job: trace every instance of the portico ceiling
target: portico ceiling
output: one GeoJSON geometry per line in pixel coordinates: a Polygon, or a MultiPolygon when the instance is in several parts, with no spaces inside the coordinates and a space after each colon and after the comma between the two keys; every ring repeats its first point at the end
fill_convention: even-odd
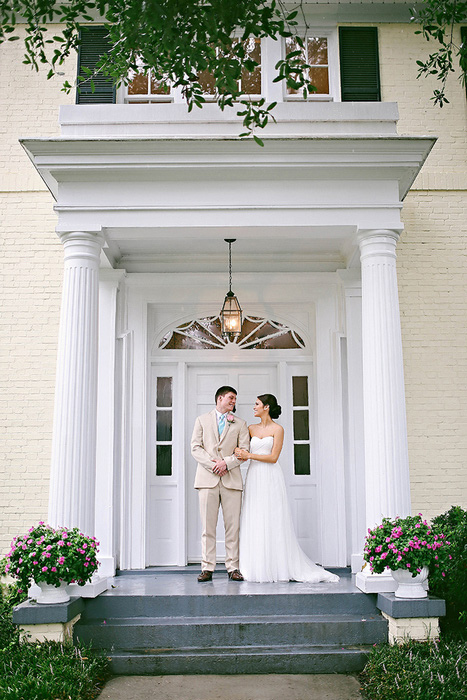
{"type": "Polygon", "coordinates": [[[235,268],[240,271],[333,270],[354,264],[357,232],[369,229],[402,229],[400,214],[403,199],[436,140],[432,137],[405,137],[391,136],[266,138],[264,149],[252,142],[231,138],[86,138],[24,139],[22,144],[56,200],[59,233],[76,230],[104,232],[106,242],[104,250],[108,265],[133,271],[210,271],[224,268],[226,253],[225,238],[237,238],[234,252],[235,268]]]}

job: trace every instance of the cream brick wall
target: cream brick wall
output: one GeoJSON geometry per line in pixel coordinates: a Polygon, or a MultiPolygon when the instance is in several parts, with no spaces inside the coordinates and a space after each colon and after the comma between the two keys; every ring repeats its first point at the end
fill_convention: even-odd
{"type": "Polygon", "coordinates": [[[49,469],[57,339],[63,263],[61,245],[54,231],[55,217],[52,207],[52,199],[47,192],[0,193],[2,265],[2,292],[0,374],[0,412],[3,438],[0,458],[0,552],[5,550],[12,537],[47,515],[49,469]]]}
{"type": "MultiPolygon", "coordinates": [[[[416,59],[423,59],[434,46],[415,34],[411,25],[379,25],[382,100],[398,102],[400,116],[398,133],[415,135],[436,135],[438,140],[405,202],[402,214],[405,227],[398,249],[398,272],[405,369],[410,462],[413,511],[431,517],[457,503],[467,509],[467,227],[466,221],[467,159],[467,104],[465,90],[453,75],[448,83],[449,105],[436,108],[430,98],[437,82],[435,78],[417,79],[416,59]]],[[[460,41],[460,32],[456,31],[455,39],[460,41]]]]}
{"type": "Polygon", "coordinates": [[[405,230],[398,247],[398,270],[401,317],[404,351],[406,394],[413,510],[429,517],[444,511],[453,503],[467,508],[467,312],[466,293],[467,271],[467,226],[465,214],[465,192],[414,191],[407,197],[403,212],[405,230]]]}
{"type": "MultiPolygon", "coordinates": [[[[5,552],[12,537],[47,515],[54,385],[62,270],[62,249],[55,232],[56,218],[53,211],[53,200],[19,143],[20,136],[59,136],[58,109],[60,104],[74,102],[74,96],[60,92],[65,76],[46,81],[46,67],[37,73],[22,63],[22,41],[0,45],[0,191],[1,291],[0,340],[0,416],[2,431],[2,446],[0,450],[0,553],[5,552]]],[[[73,56],[66,68],[72,81],[77,60],[73,56]]]]}
{"type": "MultiPolygon", "coordinates": [[[[63,83],[67,78],[71,84],[75,79],[77,61],[75,56],[69,58],[64,66],[59,68],[67,75],[59,76],[46,80],[48,66],[41,67],[38,73],[22,63],[24,50],[23,40],[0,45],[0,127],[0,192],[16,190],[46,190],[45,186],[17,139],[23,137],[59,136],[58,107],[62,104],[73,104],[75,99],[74,93],[68,95],[61,91],[63,83]]],[[[60,32],[60,25],[51,25],[53,35],[60,32]]],[[[20,30],[19,35],[23,36],[24,30],[20,30]]]]}

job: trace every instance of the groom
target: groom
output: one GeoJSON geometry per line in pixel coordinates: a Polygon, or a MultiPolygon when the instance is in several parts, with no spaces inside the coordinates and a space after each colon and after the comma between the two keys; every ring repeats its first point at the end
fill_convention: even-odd
{"type": "Polygon", "coordinates": [[[211,581],[216,562],[216,531],[219,507],[222,503],[225,532],[226,566],[229,579],[242,582],[243,578],[239,570],[239,530],[243,483],[240,468],[241,461],[234,456],[235,447],[248,449],[250,436],[246,422],[231,414],[235,409],[237,393],[233,387],[221,386],[215,394],[216,408],[210,412],[200,416],[196,419],[191,442],[191,453],[198,464],[195,479],[194,487],[198,490],[202,528],[202,570],[198,578],[199,582],[211,581]]]}

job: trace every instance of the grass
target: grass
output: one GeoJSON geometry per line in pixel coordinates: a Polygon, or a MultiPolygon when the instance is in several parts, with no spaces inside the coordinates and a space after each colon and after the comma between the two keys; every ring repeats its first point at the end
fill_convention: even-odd
{"type": "Polygon", "coordinates": [[[467,632],[446,634],[438,641],[425,642],[409,641],[401,645],[390,646],[386,644],[375,647],[360,678],[363,692],[367,700],[459,700],[467,697],[467,632]]]}
{"type": "Polygon", "coordinates": [[[20,640],[17,627],[12,623],[11,616],[12,608],[20,600],[16,587],[11,586],[1,591],[0,608],[0,700],[92,700],[98,696],[109,675],[107,660],[81,645],[65,644],[54,642],[34,643],[20,640]]]}

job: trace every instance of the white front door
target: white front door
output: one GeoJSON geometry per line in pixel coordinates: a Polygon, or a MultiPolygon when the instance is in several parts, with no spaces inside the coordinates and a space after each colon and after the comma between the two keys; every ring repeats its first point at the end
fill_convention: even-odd
{"type": "MultiPolygon", "coordinates": [[[[215,393],[219,387],[226,385],[236,388],[238,393],[236,414],[249,424],[254,422],[253,407],[256,397],[264,393],[277,394],[277,363],[269,364],[261,363],[236,365],[236,363],[212,365],[194,366],[188,367],[187,396],[187,423],[190,428],[194,425],[196,417],[213,409],[215,393]]],[[[187,554],[188,562],[201,562],[201,527],[197,493],[193,486],[196,464],[190,454],[190,444],[191,434],[190,429],[187,434],[187,443],[186,447],[188,468],[187,479],[187,554]]],[[[220,514],[217,530],[217,559],[222,562],[225,558],[224,531],[222,516],[220,514]]]]}
{"type": "MultiPolygon", "coordinates": [[[[149,436],[147,557],[146,565],[180,565],[201,561],[201,530],[197,492],[193,487],[196,465],[190,451],[191,435],[196,416],[213,410],[215,393],[220,386],[229,385],[237,389],[237,415],[250,424],[255,421],[253,407],[256,397],[264,393],[274,393],[283,407],[279,421],[285,429],[284,445],[280,458],[296,533],[303,550],[315,561],[322,562],[322,555],[318,490],[319,481],[315,445],[316,412],[312,386],[312,366],[309,362],[296,363],[272,361],[240,362],[233,361],[227,362],[180,363],[176,365],[166,364],[153,367],[150,396],[149,436]]],[[[225,556],[223,519],[220,511],[217,533],[217,561],[223,561],[225,556]]],[[[245,477],[247,466],[241,469],[245,477]]]]}

